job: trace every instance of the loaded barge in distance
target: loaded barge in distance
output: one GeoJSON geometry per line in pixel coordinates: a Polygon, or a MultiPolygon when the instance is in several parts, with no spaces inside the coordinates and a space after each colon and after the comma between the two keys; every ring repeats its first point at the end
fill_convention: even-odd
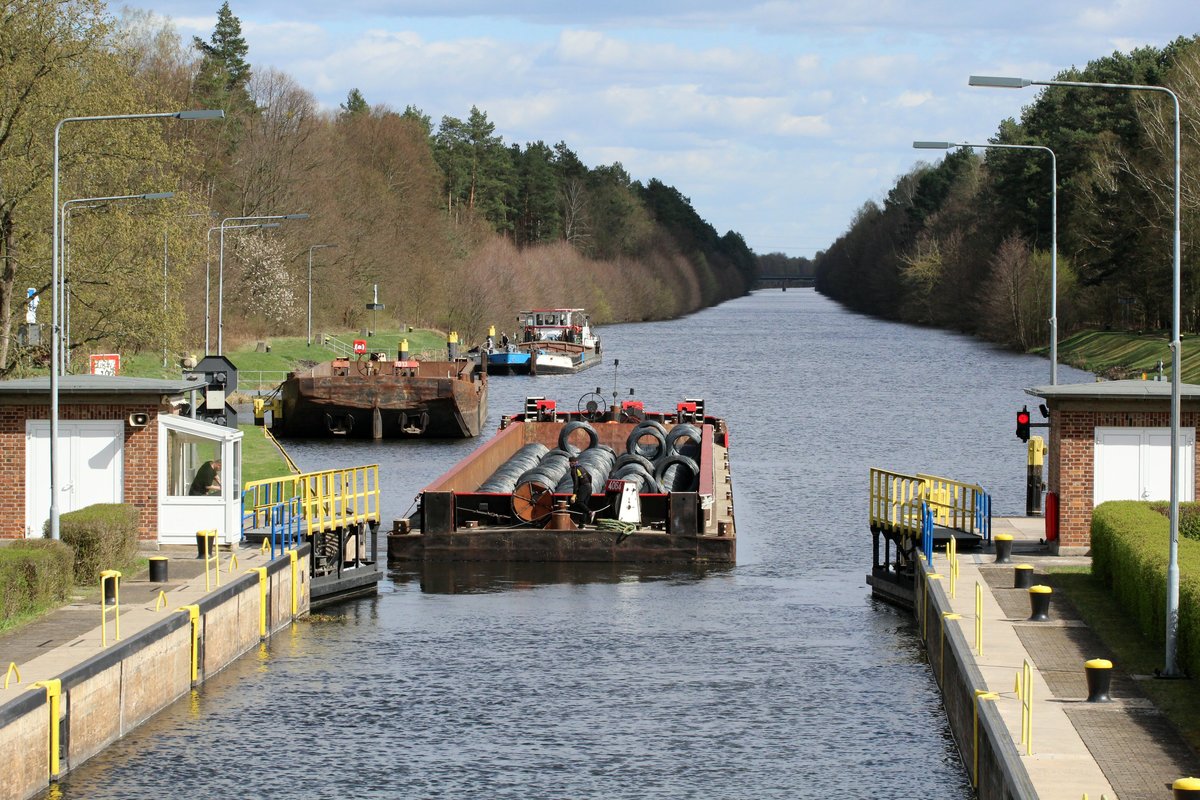
{"type": "Polygon", "coordinates": [[[255,424],[267,424],[267,410],[272,433],[293,437],[339,436],[377,439],[411,437],[442,438],[465,438],[479,435],[487,414],[488,378],[471,360],[425,361],[409,357],[405,349],[395,361],[385,353],[366,353],[365,342],[356,340],[354,359],[340,358],[289,374],[272,398],[255,401],[255,424]]]}
{"type": "Polygon", "coordinates": [[[736,561],[736,539],[728,452],[729,436],[725,420],[706,415],[703,400],[685,400],[673,412],[650,413],[632,399],[607,409],[602,402],[580,400],[580,411],[563,413],[552,400],[530,396],[522,413],[503,418],[497,435],[421,492],[416,519],[397,519],[387,541],[389,563],[420,561],[489,561],[728,564],[736,561]],[[587,510],[569,507],[573,489],[567,461],[572,454],[591,477],[593,493],[587,510]]]}
{"type": "Polygon", "coordinates": [[[483,348],[478,358],[486,358],[488,374],[525,374],[542,375],[575,373],[596,365],[600,362],[601,344],[591,325],[590,318],[581,308],[555,308],[521,312],[517,319],[520,328],[516,341],[508,341],[506,334],[497,345],[494,339],[494,330],[489,336],[489,344],[483,348]]]}

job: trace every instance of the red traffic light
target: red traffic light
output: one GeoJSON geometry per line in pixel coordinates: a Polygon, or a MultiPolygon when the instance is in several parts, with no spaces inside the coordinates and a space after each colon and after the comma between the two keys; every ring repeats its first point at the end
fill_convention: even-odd
{"type": "Polygon", "coordinates": [[[1030,413],[1025,406],[1017,414],[1017,423],[1016,436],[1024,442],[1028,442],[1030,435],[1030,413]]]}

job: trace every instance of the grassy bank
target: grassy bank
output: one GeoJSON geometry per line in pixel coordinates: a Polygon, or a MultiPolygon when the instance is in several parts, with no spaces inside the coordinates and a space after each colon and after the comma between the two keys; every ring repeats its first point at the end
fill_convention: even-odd
{"type": "MultiPolygon", "coordinates": [[[[1125,378],[1140,378],[1143,373],[1152,378],[1157,374],[1157,364],[1160,359],[1164,365],[1164,376],[1169,378],[1171,357],[1168,346],[1170,335],[1167,331],[1142,334],[1108,331],[1084,331],[1059,342],[1060,362],[1112,379],[1125,378]]],[[[1185,382],[1193,383],[1200,382],[1200,336],[1189,335],[1182,338],[1182,377],[1185,382]]],[[[1044,348],[1035,351],[1041,354],[1048,354],[1048,349],[1044,348]]]]}

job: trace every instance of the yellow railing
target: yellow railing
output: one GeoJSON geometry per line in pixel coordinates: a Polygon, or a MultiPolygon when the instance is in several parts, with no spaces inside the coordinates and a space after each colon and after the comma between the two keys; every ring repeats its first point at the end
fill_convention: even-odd
{"type": "Polygon", "coordinates": [[[926,499],[926,479],[922,476],[905,474],[871,467],[870,472],[870,522],[873,527],[882,526],[915,536],[920,535],[922,527],[921,505],[926,499]]]}
{"type": "Polygon", "coordinates": [[[976,506],[978,499],[985,493],[979,486],[936,476],[919,473],[917,477],[923,482],[926,488],[926,498],[934,516],[935,524],[971,533],[983,533],[976,530],[977,510],[976,506]]]}
{"type": "Polygon", "coordinates": [[[248,520],[253,514],[253,526],[260,527],[269,524],[272,509],[295,500],[299,514],[307,523],[308,534],[344,528],[363,523],[378,523],[380,519],[378,465],[321,471],[261,480],[247,483],[243,492],[243,515],[248,520]]]}

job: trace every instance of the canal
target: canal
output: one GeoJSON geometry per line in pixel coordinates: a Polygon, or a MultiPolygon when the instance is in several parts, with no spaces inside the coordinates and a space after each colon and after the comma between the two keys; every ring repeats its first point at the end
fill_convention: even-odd
{"type": "MultiPolygon", "coordinates": [[[[968,798],[972,793],[941,711],[938,693],[905,615],[872,600],[864,579],[872,555],[865,506],[869,466],[928,472],[979,483],[993,493],[996,514],[1019,514],[1024,506],[1024,445],[1014,437],[1015,411],[1029,400],[1022,388],[1048,383],[1048,361],[1003,351],[965,337],[858,317],[810,290],[761,292],[679,320],[602,329],[605,364],[576,376],[492,378],[489,431],[536,393],[572,409],[588,391],[634,396],[656,410],[696,396],[729,422],[739,553],[736,568],[703,570],[462,566],[392,572],[374,599],[345,603],[294,626],[68,776],[62,798],[176,797],[817,798],[858,796],[968,798]]],[[[409,513],[416,493],[479,443],[297,443],[288,448],[304,470],[380,463],[385,524],[409,513]]],[[[1061,382],[1091,381],[1088,373],[1061,368],[1061,382]]]]}

